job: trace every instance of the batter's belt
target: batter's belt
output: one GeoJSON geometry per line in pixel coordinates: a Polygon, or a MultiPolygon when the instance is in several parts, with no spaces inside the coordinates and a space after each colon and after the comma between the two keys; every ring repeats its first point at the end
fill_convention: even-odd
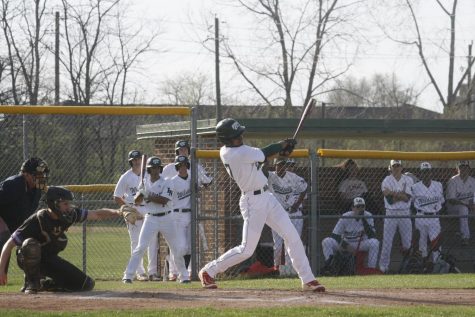
{"type": "Polygon", "coordinates": [[[261,189],[256,190],[252,191],[244,192],[241,194],[246,195],[244,194],[260,195],[262,193],[266,192],[268,189],[269,188],[268,185],[266,185],[261,189]]]}

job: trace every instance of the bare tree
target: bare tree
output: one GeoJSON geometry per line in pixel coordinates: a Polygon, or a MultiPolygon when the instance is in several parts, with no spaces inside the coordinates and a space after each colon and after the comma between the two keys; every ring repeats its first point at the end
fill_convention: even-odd
{"type": "MultiPolygon", "coordinates": [[[[411,24],[414,35],[412,39],[404,39],[390,32],[385,24],[381,22],[380,26],[389,38],[398,43],[408,46],[414,46],[417,50],[418,55],[431,84],[445,110],[457,103],[457,96],[461,90],[464,81],[471,75],[470,72],[475,61],[474,57],[469,63],[469,65],[457,80],[454,70],[455,68],[456,44],[455,46],[457,32],[456,28],[458,0],[452,0],[450,5],[446,4],[439,0],[434,0],[438,7],[448,19],[448,24],[446,28],[448,31],[447,37],[444,37],[441,43],[437,43],[437,49],[447,55],[448,59],[447,78],[447,90],[445,96],[441,85],[443,80],[437,78],[433,71],[435,67],[433,61],[429,56],[429,49],[433,49],[429,39],[424,38],[421,28],[423,24],[416,13],[414,0],[401,0],[403,16],[408,17],[411,24]],[[445,42],[450,43],[445,46],[445,42]]],[[[398,28],[395,32],[400,33],[398,28]]]]}
{"type": "Polygon", "coordinates": [[[339,50],[348,39],[353,39],[358,32],[352,32],[352,25],[353,13],[350,9],[359,1],[329,0],[307,0],[285,4],[278,0],[256,0],[252,1],[240,0],[240,5],[258,20],[258,26],[254,33],[263,37],[255,39],[265,47],[256,49],[258,57],[254,56],[250,58],[240,55],[236,48],[231,43],[232,37],[228,36],[229,40],[223,42],[225,56],[231,60],[238,72],[246,82],[268,107],[270,116],[270,107],[281,100],[288,114],[295,96],[301,96],[302,100],[298,103],[305,104],[318,93],[318,89],[347,71],[351,63],[342,63],[337,67],[333,67],[322,58],[324,50],[329,47],[339,50]],[[263,34],[259,34],[258,29],[267,28],[263,34]]]}
{"type": "Polygon", "coordinates": [[[161,92],[168,98],[168,102],[175,105],[200,105],[209,102],[213,99],[212,94],[212,90],[210,86],[210,79],[205,75],[201,73],[196,74],[187,74],[179,75],[174,78],[167,79],[162,83],[161,92]]]}

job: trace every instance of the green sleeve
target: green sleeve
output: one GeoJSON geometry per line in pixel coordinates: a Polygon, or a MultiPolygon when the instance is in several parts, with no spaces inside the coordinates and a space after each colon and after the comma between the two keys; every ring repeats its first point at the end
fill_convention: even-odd
{"type": "Polygon", "coordinates": [[[341,235],[339,235],[332,233],[330,237],[337,241],[339,243],[340,243],[342,239],[341,235]]]}
{"type": "Polygon", "coordinates": [[[261,149],[264,154],[266,158],[275,154],[279,153],[282,149],[282,147],[281,143],[272,143],[274,144],[270,144],[261,149]]]}

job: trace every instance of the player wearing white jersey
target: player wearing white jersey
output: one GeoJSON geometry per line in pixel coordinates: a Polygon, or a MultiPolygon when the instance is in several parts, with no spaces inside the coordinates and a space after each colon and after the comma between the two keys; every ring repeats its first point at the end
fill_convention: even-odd
{"type": "Polygon", "coordinates": [[[368,251],[368,268],[376,268],[377,261],[379,250],[379,242],[375,236],[374,220],[371,213],[365,210],[366,205],[365,200],[361,197],[357,197],[353,199],[352,210],[344,213],[337,223],[330,237],[325,238],[322,242],[322,246],[326,268],[330,265],[334,253],[338,250],[347,250],[351,252],[364,251],[368,251]]]}
{"type": "Polygon", "coordinates": [[[223,272],[229,268],[247,259],[254,253],[265,223],[283,237],[294,268],[302,282],[302,286],[304,291],[324,292],[325,288],[315,278],[312,272],[301,240],[287,213],[272,193],[268,192],[267,178],[261,169],[262,163],[280,153],[288,156],[297,142],[292,139],[269,145],[262,149],[251,147],[243,144],[242,134],[246,130],[235,119],[227,118],[220,121],[216,127],[217,138],[225,145],[220,150],[220,157],[229,175],[238,185],[242,193],[239,204],[243,220],[242,241],[240,245],[229,250],[217,259],[206,264],[199,272],[199,277],[204,288],[217,288],[214,278],[217,274],[223,272]]]}
{"type": "MultiPolygon", "coordinates": [[[[288,213],[289,213],[291,221],[295,227],[300,237],[302,235],[303,223],[302,202],[306,196],[307,184],[304,179],[291,171],[296,162],[292,159],[279,158],[275,160],[275,172],[269,172],[268,183],[270,190],[288,213]]],[[[281,263],[283,240],[273,229],[272,231],[274,246],[274,265],[277,269],[281,263]]],[[[286,252],[285,264],[290,264],[290,258],[287,252],[286,252]]]]}
{"type": "MultiPolygon", "coordinates": [[[[445,200],[444,200],[442,184],[440,182],[432,180],[431,164],[427,162],[423,162],[420,166],[420,177],[422,180],[414,184],[411,189],[415,209],[417,210],[417,216],[435,216],[439,213],[445,200]]],[[[415,219],[415,227],[420,232],[419,243],[419,250],[424,258],[428,255],[427,242],[428,238],[430,243],[430,248],[432,251],[432,262],[435,263],[440,255],[439,239],[440,239],[441,228],[439,218],[426,218],[423,217],[415,219]]]]}
{"type": "Polygon", "coordinates": [[[475,211],[474,199],[475,185],[475,179],[470,176],[471,169],[468,161],[460,161],[457,165],[458,174],[452,177],[448,182],[446,195],[447,205],[447,209],[449,213],[461,216],[459,219],[461,236],[462,240],[461,243],[465,246],[469,244],[470,232],[467,217],[470,211],[475,211]]]}
{"type": "MultiPolygon", "coordinates": [[[[127,204],[135,207],[141,214],[145,215],[146,212],[144,204],[134,206],[134,197],[138,190],[138,186],[140,182],[140,171],[142,159],[142,152],[135,150],[129,151],[128,160],[131,168],[122,175],[116,185],[114,192],[114,199],[120,206],[127,204]]],[[[140,281],[146,281],[157,274],[157,261],[158,243],[157,239],[153,239],[148,247],[148,275],[145,271],[143,264],[143,259],[141,259],[137,269],[136,279],[140,281]]],[[[126,223],[129,234],[131,247],[131,254],[136,247],[137,247],[140,233],[143,224],[143,220],[139,219],[134,224],[126,223]]]]}
{"type": "MultiPolygon", "coordinates": [[[[175,171],[179,173],[171,179],[173,194],[173,209],[175,218],[177,225],[178,234],[185,237],[185,264],[188,269],[191,257],[191,178],[189,173],[190,167],[190,163],[187,156],[180,155],[175,158],[175,171]]],[[[213,179],[204,175],[198,175],[198,186],[208,186],[213,179]]],[[[170,276],[173,277],[179,274],[172,257],[169,257],[169,262],[170,276]]]]}
{"type": "Polygon", "coordinates": [[[150,176],[144,188],[141,188],[135,198],[135,203],[139,204],[145,201],[147,213],[145,216],[137,247],[134,250],[124,273],[123,280],[124,283],[130,283],[134,273],[147,247],[152,239],[156,238],[159,232],[163,235],[169,247],[176,256],[174,259],[179,271],[179,278],[182,283],[189,283],[190,280],[183,256],[185,251],[184,237],[178,234],[175,220],[172,213],[172,196],[173,194],[170,180],[166,180],[160,177],[160,173],[162,169],[161,160],[157,157],[150,157],[147,162],[147,172],[150,176]]]}
{"type": "Polygon", "coordinates": [[[412,179],[408,176],[402,174],[402,164],[400,160],[391,160],[389,169],[392,173],[384,178],[381,188],[384,196],[384,202],[387,216],[396,216],[395,218],[384,218],[384,230],[382,247],[379,266],[382,272],[387,272],[389,266],[393,240],[397,229],[401,237],[402,249],[403,254],[409,252],[412,238],[412,224],[410,216],[411,192],[411,187],[413,183],[412,179]]]}

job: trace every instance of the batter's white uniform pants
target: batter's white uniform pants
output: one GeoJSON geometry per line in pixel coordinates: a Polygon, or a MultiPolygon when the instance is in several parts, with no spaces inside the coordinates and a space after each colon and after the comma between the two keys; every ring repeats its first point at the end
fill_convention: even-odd
{"type": "MultiPolygon", "coordinates": [[[[151,240],[150,244],[148,247],[148,273],[149,275],[157,273],[157,261],[158,245],[158,241],[156,238],[151,240]]],[[[138,244],[140,232],[143,224],[143,220],[137,220],[134,225],[127,223],[127,227],[129,234],[130,239],[131,255],[138,244]]],[[[138,265],[136,272],[138,274],[145,274],[145,269],[143,263],[143,256],[138,265]]]]}
{"type": "Polygon", "coordinates": [[[288,214],[274,196],[270,192],[266,191],[259,195],[255,195],[251,192],[242,195],[239,203],[242,217],[244,221],[243,226],[241,245],[235,247],[229,250],[217,259],[205,265],[202,270],[206,271],[213,279],[217,274],[225,271],[229,268],[249,258],[254,252],[258,243],[264,224],[266,224],[283,238],[293,266],[303,283],[307,283],[315,279],[310,267],[302,242],[298,233],[291,221],[288,214]]]}
{"type": "MultiPolygon", "coordinates": [[[[348,244],[347,249],[351,252],[360,251],[364,251],[368,252],[368,268],[376,268],[380,244],[378,240],[374,238],[369,239],[365,239],[360,242],[347,241],[348,244]]],[[[322,247],[325,260],[328,260],[336,251],[341,249],[341,246],[334,238],[328,237],[322,241],[322,247]]]]}
{"type": "Polygon", "coordinates": [[[164,237],[169,247],[173,252],[174,255],[176,255],[175,262],[179,270],[179,277],[181,281],[185,280],[189,280],[189,274],[185,267],[185,262],[183,256],[185,251],[184,248],[184,237],[178,235],[175,221],[173,215],[169,214],[159,217],[147,214],[143,222],[142,230],[141,230],[137,247],[133,251],[125,272],[123,279],[132,279],[136,270],[147,248],[152,240],[157,238],[157,234],[160,232],[164,237]]]}
{"type": "MultiPolygon", "coordinates": [[[[185,255],[191,254],[191,212],[184,212],[181,211],[177,212],[173,212],[173,217],[174,215],[177,228],[177,234],[183,236],[185,240],[184,239],[185,245],[185,255]]],[[[169,271],[170,275],[178,275],[178,270],[175,264],[172,255],[169,258],[169,271]]],[[[189,266],[191,267],[191,263],[189,266]]]]}
{"type": "MultiPolygon", "coordinates": [[[[274,253],[274,266],[278,266],[282,264],[290,264],[291,262],[290,258],[287,251],[285,251],[285,263],[281,263],[282,256],[283,240],[281,236],[277,234],[273,229],[272,232],[274,245],[273,249],[274,253]]],[[[301,238],[303,228],[303,224],[302,213],[300,209],[294,213],[289,215],[291,221],[298,233],[301,238]]]]}
{"type": "MultiPolygon", "coordinates": [[[[441,232],[441,228],[439,218],[415,218],[415,226],[418,231],[420,235],[419,240],[419,250],[421,253],[422,257],[426,257],[428,254],[427,244],[429,239],[431,248],[434,248],[433,243],[437,243],[437,241],[441,232]]],[[[432,262],[435,263],[440,255],[440,248],[432,250],[432,262]]],[[[421,216],[422,214],[417,213],[421,216]]]]}
{"type": "Polygon", "coordinates": [[[452,205],[448,204],[447,209],[448,213],[456,215],[462,216],[459,220],[459,225],[462,239],[469,239],[470,237],[470,233],[468,219],[469,210],[467,206],[461,205],[452,205]]]}
{"type": "Polygon", "coordinates": [[[379,265],[382,272],[387,272],[389,266],[392,247],[394,236],[397,230],[399,230],[403,250],[409,250],[411,245],[412,235],[412,224],[410,216],[410,209],[402,210],[392,210],[386,209],[386,215],[391,216],[409,216],[406,218],[384,218],[384,227],[383,240],[379,265]]]}

